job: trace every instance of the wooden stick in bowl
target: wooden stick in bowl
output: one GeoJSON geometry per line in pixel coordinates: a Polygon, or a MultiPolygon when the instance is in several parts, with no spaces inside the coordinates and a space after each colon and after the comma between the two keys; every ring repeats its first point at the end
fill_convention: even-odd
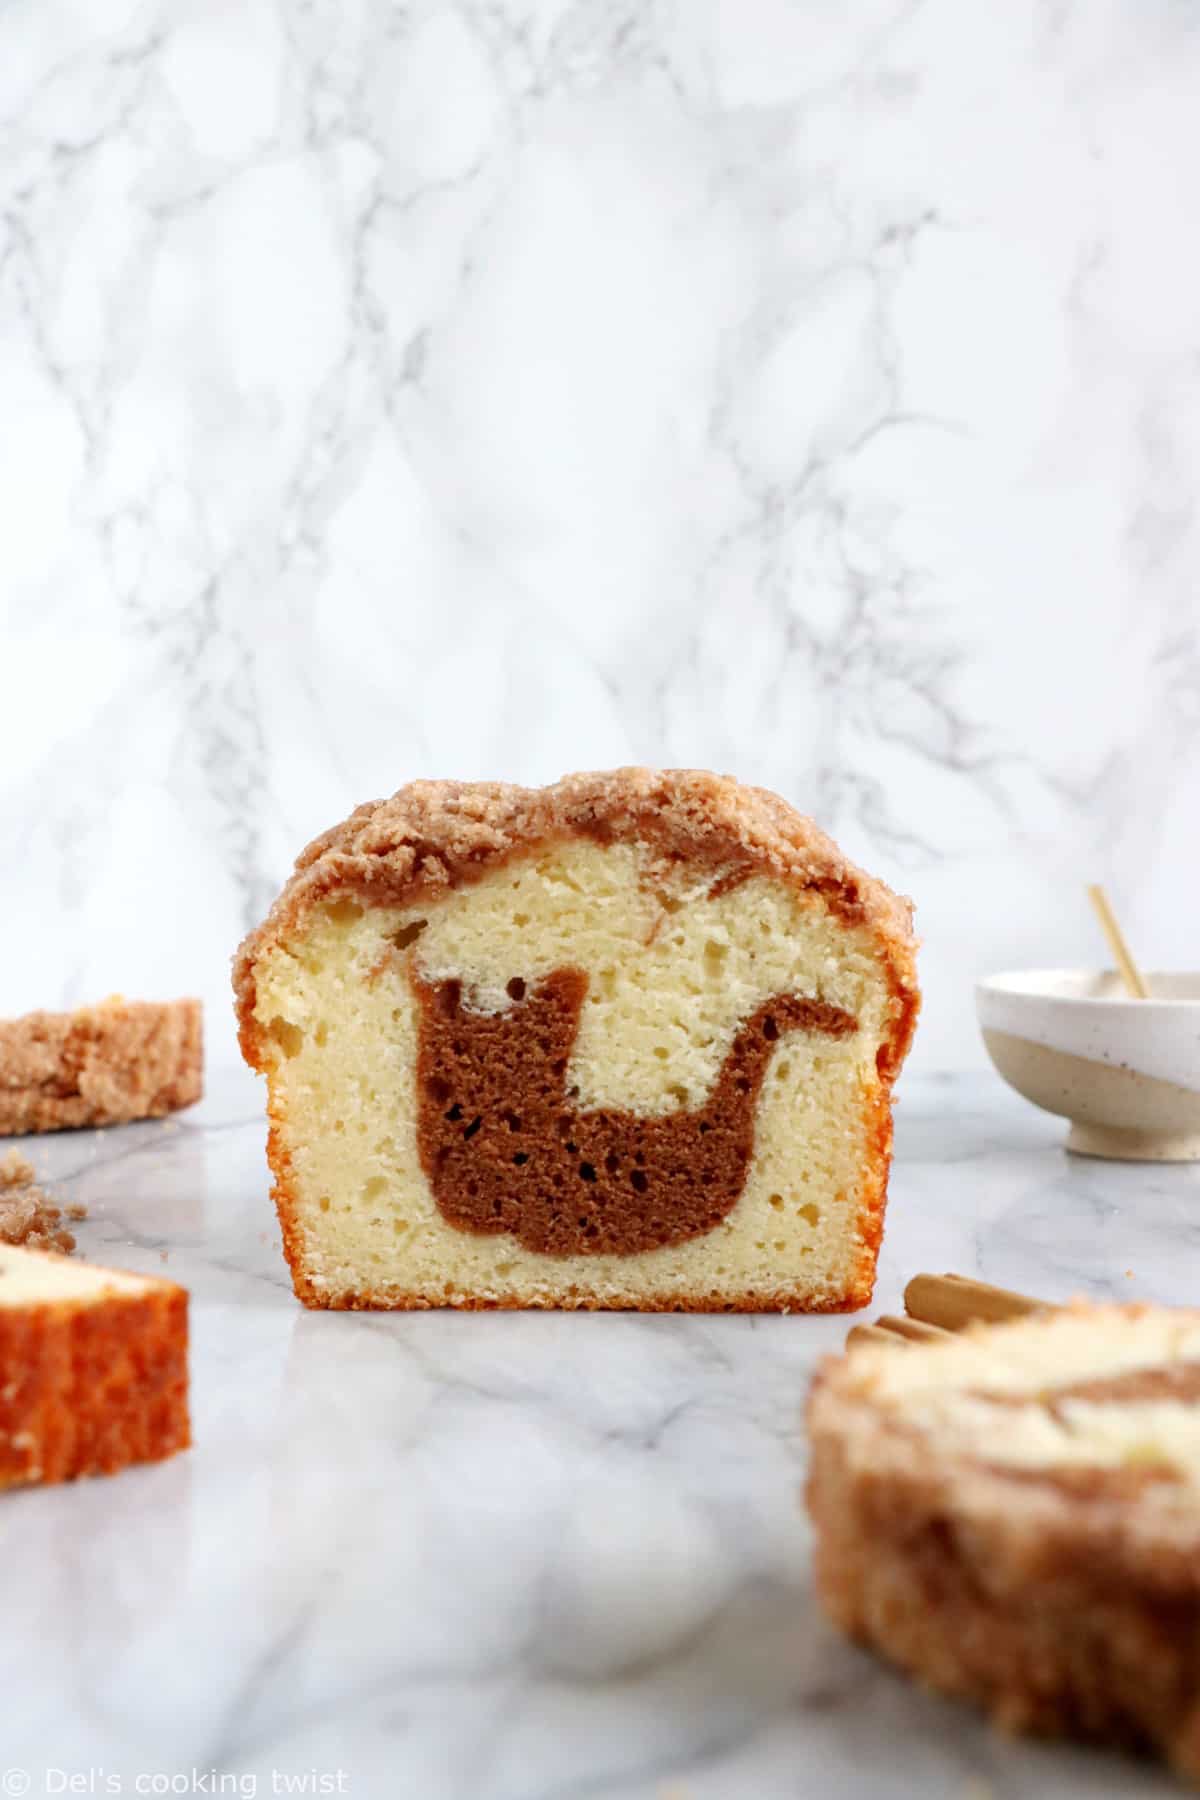
{"type": "Polygon", "coordinates": [[[1149,990],[1144,978],[1130,951],[1102,885],[1090,885],[1087,891],[1128,992],[1134,998],[1149,998],[1149,990]]]}

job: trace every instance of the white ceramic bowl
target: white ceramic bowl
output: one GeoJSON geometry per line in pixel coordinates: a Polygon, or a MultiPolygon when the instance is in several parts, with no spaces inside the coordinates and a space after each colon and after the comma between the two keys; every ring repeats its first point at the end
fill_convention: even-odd
{"type": "Polygon", "coordinates": [[[977,984],[977,1013],[986,1047],[997,1070],[1011,1086],[1038,1106],[1072,1121],[1066,1147],[1078,1153],[1131,1160],[1200,1161],[1200,973],[1146,974],[1150,999],[1131,998],[1115,972],[1041,970],[999,974],[977,984]]]}

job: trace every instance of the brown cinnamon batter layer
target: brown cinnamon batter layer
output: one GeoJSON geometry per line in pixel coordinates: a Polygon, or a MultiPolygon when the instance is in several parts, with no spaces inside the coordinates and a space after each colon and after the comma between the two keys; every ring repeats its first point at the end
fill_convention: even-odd
{"type": "Polygon", "coordinates": [[[1129,1404],[1172,1401],[1190,1404],[1200,1402],[1200,1363],[1184,1361],[1171,1365],[1131,1369],[1116,1375],[1096,1377],[1054,1389],[1049,1398],[1055,1403],[1068,1400],[1095,1403],[1129,1404]]]}
{"type": "Polygon", "coordinates": [[[754,1147],[754,1122],[762,1080],[775,1042],[785,1031],[806,1030],[841,1037],[858,1029],[851,1014],[820,1001],[783,995],[767,1000],[742,1024],[702,1108],[658,1117],[641,1117],[613,1109],[577,1110],[565,1082],[588,983],[584,971],[559,968],[530,992],[518,977],[508,985],[513,1006],[496,1014],[464,1008],[459,981],[413,982],[419,1010],[418,1146],[438,1207],[449,1224],[476,1233],[510,1232],[528,1249],[549,1255],[632,1254],[701,1236],[727,1216],[742,1192],[754,1147]]]}
{"type": "Polygon", "coordinates": [[[979,1465],[990,1474],[1027,1487],[1049,1487],[1068,1497],[1082,1501],[1132,1501],[1151,1487],[1165,1482],[1178,1483],[1184,1480],[1183,1473],[1166,1461],[1117,1466],[1065,1464],[1048,1464],[1029,1467],[989,1462],[979,1465]]]}
{"type": "Polygon", "coordinates": [[[1168,1401],[1190,1404],[1200,1403],[1200,1362],[1190,1362],[1130,1369],[1114,1375],[1094,1377],[1059,1386],[1047,1387],[1031,1393],[1016,1393],[999,1390],[976,1390],[973,1397],[991,1405],[1016,1408],[1039,1404],[1052,1412],[1063,1402],[1082,1402],[1092,1404],[1135,1404],[1168,1401]]]}

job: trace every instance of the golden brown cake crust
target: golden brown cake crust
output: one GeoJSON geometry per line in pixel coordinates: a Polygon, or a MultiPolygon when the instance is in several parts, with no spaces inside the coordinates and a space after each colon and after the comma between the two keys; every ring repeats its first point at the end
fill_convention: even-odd
{"type": "Polygon", "coordinates": [[[418,781],[385,800],[366,804],[307,846],[266,920],[244,940],[235,958],[234,981],[242,1052],[253,1068],[264,1067],[255,1015],[255,960],[275,943],[292,935],[310,907],[338,895],[356,895],[372,904],[403,906],[477,878],[499,862],[542,843],[585,836],[603,841],[652,843],[667,863],[682,859],[710,863],[724,888],[743,875],[764,874],[821,894],[849,920],[872,930],[886,959],[895,1002],[882,1075],[895,1075],[910,1044],[919,1003],[910,904],[848,861],[829,837],[775,794],[707,771],[630,768],[570,775],[546,788],[532,789],[496,782],[418,781]]]}
{"type": "MultiPolygon", "coordinates": [[[[188,1406],[188,1295],[173,1283],[155,1280],[142,1293],[108,1293],[96,1298],[36,1301],[0,1308],[0,1488],[33,1483],[54,1483],[97,1474],[110,1474],[134,1463],[159,1460],[186,1448],[191,1442],[188,1406]]],[[[34,1261],[58,1262],[41,1251],[9,1252],[34,1261]]]]}
{"type": "Polygon", "coordinates": [[[0,1023],[0,1135],[53,1131],[66,1128],[109,1125],[163,1115],[200,1100],[203,1090],[202,1008],[199,1000],[189,998],[160,1003],[114,999],[70,1013],[36,1012],[0,1023]]]}
{"type": "MultiPolygon", "coordinates": [[[[977,1463],[939,1450],[928,1434],[905,1429],[873,1408],[853,1378],[853,1352],[822,1365],[807,1403],[812,1459],[805,1498],[816,1530],[816,1586],[827,1613],[842,1630],[944,1693],[977,1701],[1005,1729],[1084,1738],[1162,1754],[1190,1781],[1200,1785],[1200,1509],[1152,1470],[1103,1471],[1137,1478],[1121,1481],[1079,1479],[1091,1471],[1039,1472],[977,1463]]],[[[1102,1311],[1136,1317],[1147,1309],[1112,1307],[1102,1311]]],[[[1078,1308],[1093,1321],[1102,1309],[1078,1308]]]]}

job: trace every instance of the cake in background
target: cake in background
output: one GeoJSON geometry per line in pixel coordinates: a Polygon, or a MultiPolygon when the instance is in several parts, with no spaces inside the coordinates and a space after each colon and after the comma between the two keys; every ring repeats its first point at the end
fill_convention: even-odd
{"type": "Polygon", "coordinates": [[[188,998],[159,1003],[130,1001],[117,996],[67,1013],[37,1011],[12,1020],[0,1020],[0,1135],[46,1132],[67,1128],[110,1125],[161,1116],[199,1101],[203,1092],[202,1008],[199,1000],[188,998]]]}

